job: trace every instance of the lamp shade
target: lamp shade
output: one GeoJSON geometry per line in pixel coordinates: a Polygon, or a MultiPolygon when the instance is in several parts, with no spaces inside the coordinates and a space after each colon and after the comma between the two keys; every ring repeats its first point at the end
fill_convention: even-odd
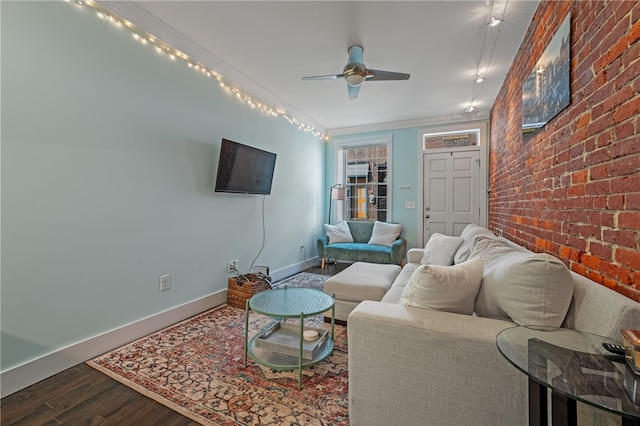
{"type": "Polygon", "coordinates": [[[331,199],[334,200],[346,200],[346,192],[345,188],[333,188],[331,194],[331,199]]]}

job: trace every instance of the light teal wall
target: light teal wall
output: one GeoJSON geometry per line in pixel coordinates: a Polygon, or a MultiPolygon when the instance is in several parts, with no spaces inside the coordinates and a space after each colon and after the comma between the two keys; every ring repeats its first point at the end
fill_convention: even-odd
{"type": "Polygon", "coordinates": [[[132,39],[131,33],[100,21],[91,9],[63,2],[1,2],[1,7],[1,95],[2,107],[1,154],[1,314],[3,371],[61,348],[226,288],[225,261],[237,258],[245,271],[260,249],[262,241],[262,196],[216,194],[213,189],[221,137],[241,142],[278,153],[272,194],[265,201],[266,245],[257,263],[278,271],[303,261],[298,245],[306,244],[308,257],[315,255],[315,242],[322,225],[325,143],[282,119],[267,116],[230,97],[214,81],[132,39]],[[158,281],[161,274],[172,274],[172,290],[160,294],[158,281]]]}
{"type": "Polygon", "coordinates": [[[393,186],[392,203],[392,222],[401,224],[403,228],[402,234],[407,241],[407,248],[417,247],[417,229],[419,209],[407,209],[404,204],[408,201],[417,201],[418,197],[417,179],[418,175],[418,160],[419,152],[418,136],[419,128],[410,128],[344,135],[332,137],[327,145],[326,159],[326,177],[325,184],[327,188],[334,184],[336,157],[335,149],[336,143],[345,139],[358,138],[375,135],[386,134],[392,134],[392,182],[393,186]],[[410,185],[410,189],[398,189],[402,185],[410,185]]]}

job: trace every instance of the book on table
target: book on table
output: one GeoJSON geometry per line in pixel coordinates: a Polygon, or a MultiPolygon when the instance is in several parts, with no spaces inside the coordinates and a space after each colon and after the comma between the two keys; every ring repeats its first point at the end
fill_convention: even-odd
{"type": "MultiPolygon", "coordinates": [[[[291,324],[284,322],[278,322],[262,331],[260,336],[255,341],[255,346],[261,348],[293,356],[298,356],[300,348],[300,340],[302,337],[300,334],[300,324],[291,324]]],[[[303,340],[302,359],[312,360],[320,352],[328,335],[328,330],[323,328],[309,327],[305,327],[304,330],[314,330],[318,332],[318,338],[311,341],[303,340]]]]}

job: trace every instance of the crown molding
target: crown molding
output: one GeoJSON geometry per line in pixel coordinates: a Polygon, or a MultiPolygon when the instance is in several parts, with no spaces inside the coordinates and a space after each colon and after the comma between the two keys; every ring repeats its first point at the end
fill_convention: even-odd
{"type": "Polygon", "coordinates": [[[419,127],[448,124],[461,123],[486,120],[490,119],[490,111],[479,111],[481,110],[470,113],[460,113],[414,119],[401,121],[380,123],[376,124],[332,129],[328,130],[327,135],[330,137],[371,132],[386,131],[394,129],[399,129],[419,127]]]}

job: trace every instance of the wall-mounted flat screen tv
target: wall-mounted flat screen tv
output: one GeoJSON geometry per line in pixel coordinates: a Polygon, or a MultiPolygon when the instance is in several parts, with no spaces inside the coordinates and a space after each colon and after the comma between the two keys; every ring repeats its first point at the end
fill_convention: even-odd
{"type": "Polygon", "coordinates": [[[222,139],[215,189],[216,192],[270,195],[276,159],[276,154],[226,139],[222,139]]]}

